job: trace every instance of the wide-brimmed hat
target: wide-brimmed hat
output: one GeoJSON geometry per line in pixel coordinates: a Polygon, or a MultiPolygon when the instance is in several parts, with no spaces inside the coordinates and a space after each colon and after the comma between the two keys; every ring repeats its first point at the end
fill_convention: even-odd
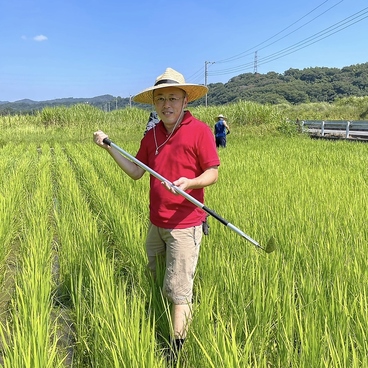
{"type": "Polygon", "coordinates": [[[220,118],[225,119],[223,120],[228,119],[226,117],[221,114],[220,114],[214,119],[217,120],[220,118]]]}
{"type": "Polygon", "coordinates": [[[179,88],[185,91],[188,98],[188,102],[191,102],[200,98],[208,92],[207,86],[194,84],[186,83],[183,75],[171,68],[167,68],[163,74],[157,77],[154,86],[148,88],[139,93],[133,97],[133,101],[140,103],[153,104],[153,91],[159,89],[170,87],[174,87],[179,88]]]}

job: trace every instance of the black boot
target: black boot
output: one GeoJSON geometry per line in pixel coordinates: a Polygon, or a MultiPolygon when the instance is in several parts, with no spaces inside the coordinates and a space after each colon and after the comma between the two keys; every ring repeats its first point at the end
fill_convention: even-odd
{"type": "Polygon", "coordinates": [[[167,357],[167,362],[169,367],[176,367],[177,362],[179,354],[182,348],[185,341],[185,339],[176,339],[172,340],[171,346],[169,349],[169,351],[167,357]]]}

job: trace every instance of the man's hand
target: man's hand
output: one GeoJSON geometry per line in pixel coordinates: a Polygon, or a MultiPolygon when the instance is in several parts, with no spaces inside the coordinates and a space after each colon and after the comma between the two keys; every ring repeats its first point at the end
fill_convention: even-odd
{"type": "Polygon", "coordinates": [[[99,146],[103,148],[108,149],[111,147],[102,142],[106,138],[108,138],[108,134],[107,136],[103,131],[99,130],[95,132],[94,133],[94,142],[99,146]]]}
{"type": "MultiPolygon", "coordinates": [[[[172,183],[175,187],[177,187],[182,190],[185,191],[188,189],[190,189],[190,186],[191,180],[187,178],[183,177],[180,178],[172,183]]],[[[163,184],[166,188],[168,190],[174,194],[178,195],[178,193],[176,192],[174,187],[172,186],[167,182],[162,182],[162,186],[163,184]]]]}

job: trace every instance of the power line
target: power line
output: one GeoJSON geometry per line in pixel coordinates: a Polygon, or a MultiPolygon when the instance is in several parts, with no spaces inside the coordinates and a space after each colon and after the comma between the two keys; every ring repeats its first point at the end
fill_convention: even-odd
{"type": "MultiPolygon", "coordinates": [[[[266,63],[266,60],[273,57],[272,61],[284,56],[289,55],[289,54],[300,50],[320,41],[337,33],[363,20],[368,18],[368,15],[345,26],[346,22],[337,27],[332,28],[334,26],[332,26],[320,32],[315,35],[308,38],[290,47],[284,49],[278,52],[268,56],[261,59],[261,64],[266,63]],[[281,53],[281,55],[279,56],[276,55],[281,53]],[[328,30],[329,28],[333,29],[328,30]],[[340,29],[335,30],[337,28],[340,29]],[[336,31],[332,32],[334,30],[336,31]],[[293,50],[295,51],[290,51],[293,50]]],[[[368,14],[368,11],[367,11],[361,15],[368,14]]],[[[352,21],[357,18],[356,16],[352,21]]]]}
{"type": "MultiPolygon", "coordinates": [[[[216,63],[222,63],[229,62],[252,54],[254,53],[246,54],[247,51],[254,49],[272,39],[286,30],[292,27],[292,26],[300,21],[329,1],[330,0],[326,0],[319,5],[290,25],[266,40],[250,49],[242,53],[229,58],[218,61],[216,63]]],[[[205,85],[206,81],[207,75],[216,75],[214,74],[208,74],[206,68],[201,68],[186,79],[198,84],[203,80],[203,75],[205,75],[205,85]]],[[[317,16],[310,21],[312,21],[322,15],[317,16]]],[[[323,14],[332,8],[328,8],[323,14]]],[[[272,44],[278,41],[278,40],[272,43],[272,44]]],[[[266,46],[260,49],[268,47],[266,46]]],[[[338,4],[343,1],[341,0],[338,4]]],[[[253,65],[256,67],[256,64],[253,65]]],[[[304,26],[298,27],[300,28],[304,26]]],[[[333,5],[336,6],[337,4],[333,5]]],[[[287,35],[292,33],[292,32],[287,35]]]]}
{"type": "MultiPolygon", "coordinates": [[[[367,18],[368,16],[363,16],[368,13],[367,7],[354,14],[311,36],[288,47],[274,53],[270,55],[258,59],[257,64],[262,65],[278,59],[307,47],[339,32],[367,18]]],[[[241,71],[245,69],[249,69],[254,66],[253,62],[248,62],[250,63],[242,64],[237,66],[207,73],[209,76],[222,75],[228,74],[241,71]]]]}
{"type": "Polygon", "coordinates": [[[257,50],[262,50],[266,48],[285,38],[299,30],[315,20],[323,15],[336,6],[342,2],[343,0],[340,1],[340,2],[334,5],[325,11],[301,26],[297,28],[293,31],[280,38],[273,42],[257,50]]]}
{"type": "MultiPolygon", "coordinates": [[[[259,44],[241,53],[226,59],[216,61],[216,64],[219,64],[228,62],[233,61],[246,56],[253,54],[253,50],[250,54],[248,52],[255,49],[260,50],[259,46],[263,45],[264,44],[268,41],[274,38],[305,18],[309,15],[315,11],[327,2],[330,0],[326,0],[318,6],[288,26],[271,37],[267,39],[259,44]]],[[[295,32],[309,23],[316,19],[330,10],[334,7],[341,3],[343,0],[340,1],[340,2],[334,5],[308,22],[304,24],[295,30],[289,33],[285,36],[262,48],[260,49],[262,49],[271,45],[282,39],[295,32]]]]}
{"type": "Polygon", "coordinates": [[[201,81],[203,80],[204,68],[202,67],[194,73],[188,77],[187,76],[187,81],[191,81],[191,83],[194,83],[198,84],[202,83],[198,81],[202,80],[201,81]]]}

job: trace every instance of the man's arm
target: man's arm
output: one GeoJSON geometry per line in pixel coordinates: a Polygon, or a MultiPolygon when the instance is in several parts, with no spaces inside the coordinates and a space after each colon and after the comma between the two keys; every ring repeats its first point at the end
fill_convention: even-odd
{"type": "Polygon", "coordinates": [[[137,180],[141,178],[145,172],[145,170],[140,167],[120,154],[115,148],[111,147],[110,146],[107,150],[108,152],[123,171],[132,178],[132,179],[137,180]]]}
{"type": "Polygon", "coordinates": [[[120,154],[118,150],[103,143],[103,140],[109,137],[105,133],[101,131],[94,132],[94,142],[99,146],[105,149],[111,156],[123,171],[133,179],[136,180],[140,179],[143,175],[145,171],[140,167],[120,154]]]}
{"type": "Polygon", "coordinates": [[[229,133],[230,133],[230,129],[227,123],[225,122],[227,121],[224,121],[224,125],[228,132],[229,133]]]}

